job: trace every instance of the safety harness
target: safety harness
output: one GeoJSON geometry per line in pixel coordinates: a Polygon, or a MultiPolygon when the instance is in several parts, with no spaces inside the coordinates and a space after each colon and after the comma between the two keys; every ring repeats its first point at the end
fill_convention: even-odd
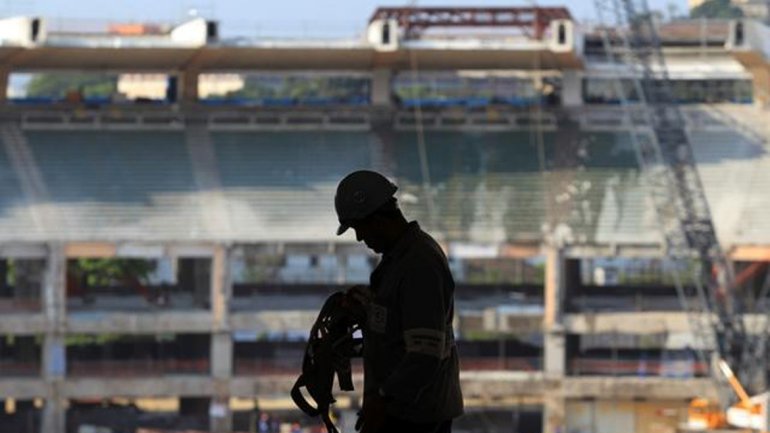
{"type": "Polygon", "coordinates": [[[314,417],[320,415],[329,433],[340,433],[330,418],[330,407],[335,401],[332,392],[335,373],[342,391],[352,391],[354,387],[352,381],[351,358],[362,356],[362,339],[354,337],[354,333],[360,329],[360,322],[346,305],[344,293],[338,292],[331,295],[325,302],[311,330],[304,354],[301,374],[291,390],[291,396],[297,407],[307,414],[314,417]],[[301,390],[303,386],[315,403],[315,407],[306,400],[301,390]]]}

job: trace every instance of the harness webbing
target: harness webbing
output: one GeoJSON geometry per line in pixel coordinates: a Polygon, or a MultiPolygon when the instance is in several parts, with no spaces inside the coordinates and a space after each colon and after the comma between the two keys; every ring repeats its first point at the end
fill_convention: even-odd
{"type": "Polygon", "coordinates": [[[330,407],[335,401],[332,392],[335,373],[342,391],[353,391],[351,359],[361,355],[362,338],[354,338],[354,333],[361,328],[357,321],[343,303],[344,293],[338,292],[333,294],[325,301],[315,322],[311,329],[303,359],[302,372],[292,388],[291,396],[298,408],[310,416],[320,416],[326,426],[328,433],[340,433],[330,418],[330,407]],[[315,402],[315,406],[308,402],[302,392],[302,388],[306,389],[311,398],[315,402]]]}

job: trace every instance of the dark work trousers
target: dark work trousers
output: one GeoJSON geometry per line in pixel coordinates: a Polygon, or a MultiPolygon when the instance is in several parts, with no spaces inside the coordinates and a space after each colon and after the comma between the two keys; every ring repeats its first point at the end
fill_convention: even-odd
{"type": "Polygon", "coordinates": [[[380,428],[378,433],[451,433],[452,419],[437,423],[416,423],[399,419],[388,415],[385,420],[384,425],[380,428]]]}

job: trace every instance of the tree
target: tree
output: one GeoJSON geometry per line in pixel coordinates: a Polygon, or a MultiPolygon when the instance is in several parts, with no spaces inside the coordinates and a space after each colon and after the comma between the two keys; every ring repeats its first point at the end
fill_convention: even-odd
{"type": "Polygon", "coordinates": [[[88,287],[107,286],[123,283],[126,279],[135,279],[139,281],[146,282],[149,274],[155,270],[156,263],[151,261],[138,259],[78,259],[70,264],[70,271],[75,275],[85,275],[88,287]]]}
{"type": "Polygon", "coordinates": [[[117,89],[117,77],[101,74],[89,74],[59,73],[55,74],[49,73],[37,74],[29,81],[26,91],[28,97],[47,97],[60,98],[65,96],[68,92],[79,89],[84,97],[108,97],[115,93],[117,89]]]}
{"type": "Polygon", "coordinates": [[[266,98],[292,98],[296,99],[317,97],[334,98],[342,98],[354,96],[364,96],[369,94],[369,81],[365,78],[354,77],[298,76],[247,76],[241,89],[227,93],[224,98],[239,98],[256,100],[266,98]]]}
{"type": "Polygon", "coordinates": [[[707,0],[697,7],[691,10],[690,17],[692,18],[727,19],[743,17],[743,13],[740,8],[733,6],[729,0],[707,0]]]}

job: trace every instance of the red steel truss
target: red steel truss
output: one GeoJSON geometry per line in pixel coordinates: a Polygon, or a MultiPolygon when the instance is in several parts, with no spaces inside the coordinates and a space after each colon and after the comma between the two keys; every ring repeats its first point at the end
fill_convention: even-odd
{"type": "Polygon", "coordinates": [[[419,36],[420,32],[430,27],[507,27],[518,28],[537,39],[541,39],[545,30],[553,19],[572,19],[568,9],[561,7],[501,7],[491,8],[459,7],[455,8],[447,7],[431,7],[421,8],[399,7],[383,7],[376,9],[369,22],[379,19],[395,19],[405,31],[407,38],[414,38],[419,36]]]}

